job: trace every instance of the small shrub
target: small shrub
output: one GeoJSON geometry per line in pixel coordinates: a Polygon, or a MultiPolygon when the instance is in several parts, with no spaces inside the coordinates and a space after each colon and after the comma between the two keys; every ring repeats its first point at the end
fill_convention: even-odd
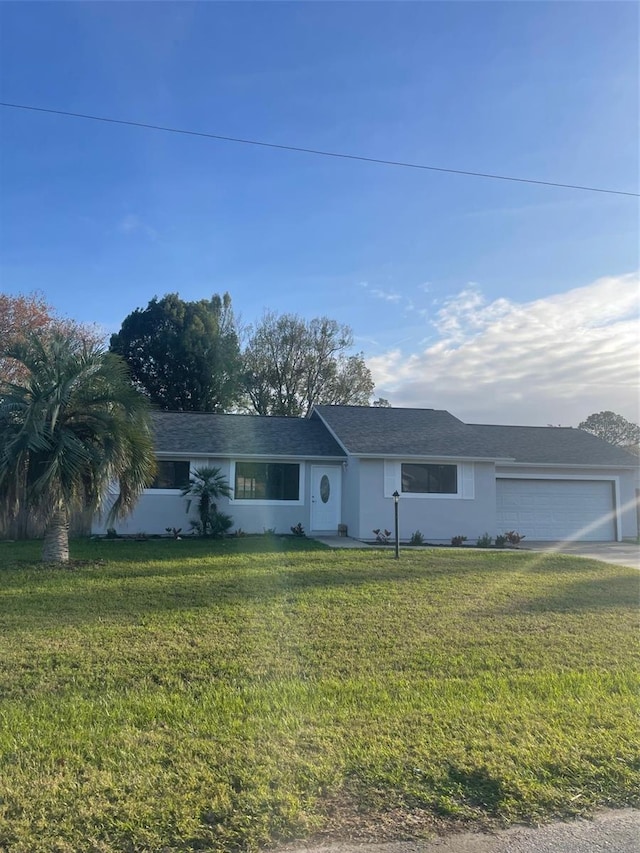
{"type": "Polygon", "coordinates": [[[204,528],[202,522],[198,519],[191,519],[190,524],[192,532],[196,535],[203,536],[208,536],[212,538],[223,538],[233,525],[233,520],[231,516],[225,513],[216,510],[215,512],[210,512],[207,521],[207,533],[203,532],[204,528]]]}
{"type": "Polygon", "coordinates": [[[507,542],[508,540],[506,534],[504,535],[497,535],[495,538],[495,546],[499,548],[503,548],[507,542]]]}
{"type": "Polygon", "coordinates": [[[384,529],[375,529],[372,531],[376,537],[375,541],[381,544],[389,544],[389,538],[391,535],[391,531],[384,529]]]}
{"type": "Polygon", "coordinates": [[[525,535],[520,534],[516,531],[507,531],[504,535],[511,546],[512,545],[516,546],[525,538],[525,535]]]}
{"type": "Polygon", "coordinates": [[[116,529],[112,527],[113,528],[108,528],[105,535],[105,538],[110,539],[114,539],[119,538],[119,534],[117,533],[116,529]]]}
{"type": "Polygon", "coordinates": [[[477,547],[483,548],[487,548],[491,547],[493,540],[491,536],[486,532],[482,536],[478,537],[477,542],[477,547]]]}
{"type": "Polygon", "coordinates": [[[451,545],[457,547],[461,547],[466,540],[467,542],[467,537],[462,535],[452,536],[451,545]]]}
{"type": "Polygon", "coordinates": [[[237,538],[241,538],[246,536],[245,530],[244,532],[241,528],[237,528],[231,535],[236,537],[237,538]]]}
{"type": "Polygon", "coordinates": [[[298,524],[290,528],[293,535],[299,537],[304,537],[306,536],[303,525],[299,522],[298,524]]]}
{"type": "Polygon", "coordinates": [[[276,529],[277,528],[274,527],[270,528],[263,528],[263,535],[266,537],[272,537],[276,536],[276,529]]]}
{"type": "Polygon", "coordinates": [[[166,527],[165,529],[167,533],[177,540],[181,538],[179,534],[182,532],[182,528],[170,527],[166,527]]]}
{"type": "Polygon", "coordinates": [[[231,516],[223,512],[216,511],[209,516],[209,523],[210,535],[215,538],[223,538],[233,525],[233,520],[231,516]]]}
{"type": "Polygon", "coordinates": [[[418,546],[423,545],[424,541],[424,537],[420,530],[416,530],[411,536],[409,541],[409,545],[414,546],[418,546]]]}

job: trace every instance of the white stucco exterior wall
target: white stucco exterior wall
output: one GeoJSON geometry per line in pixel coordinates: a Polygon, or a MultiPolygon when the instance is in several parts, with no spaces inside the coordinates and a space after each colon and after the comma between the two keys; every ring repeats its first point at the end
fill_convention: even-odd
{"type": "MultiPolygon", "coordinates": [[[[495,535],[496,503],[495,467],[493,462],[464,463],[473,466],[473,497],[426,495],[401,496],[399,504],[399,524],[401,540],[408,540],[415,531],[420,530],[427,541],[448,543],[454,535],[465,535],[472,541],[486,532],[495,535]]],[[[351,481],[344,490],[350,493],[355,489],[360,496],[357,528],[349,527],[349,533],[357,538],[368,540],[374,538],[373,529],[382,528],[394,531],[394,508],[393,499],[385,496],[385,467],[383,459],[362,459],[354,467],[350,458],[346,474],[346,480],[357,479],[357,488],[351,481]]],[[[406,462],[417,461],[407,457],[406,462]]]]}
{"type": "MultiPolygon", "coordinates": [[[[635,538],[638,534],[635,494],[637,472],[628,469],[496,464],[492,462],[461,462],[465,467],[465,496],[414,495],[401,497],[399,505],[400,538],[407,541],[416,530],[422,531],[426,541],[448,543],[454,535],[465,535],[471,542],[487,531],[492,537],[500,532],[496,526],[496,477],[508,475],[526,478],[607,479],[613,484],[617,508],[620,538],[635,538]],[[472,470],[472,489],[469,480],[472,470]]],[[[311,531],[311,470],[313,465],[336,465],[342,479],[341,522],[348,526],[348,534],[353,537],[368,540],[373,538],[373,528],[384,528],[394,531],[394,500],[387,496],[390,482],[385,483],[385,460],[350,456],[345,467],[341,463],[282,459],[277,461],[299,462],[301,469],[300,499],[297,503],[255,502],[238,503],[223,497],[218,503],[220,509],[233,517],[233,530],[241,529],[248,533],[259,533],[274,527],[277,533],[289,533],[291,527],[301,523],[307,533],[311,531]]],[[[128,518],[111,525],[122,535],[165,534],[167,528],[182,528],[185,534],[190,531],[190,518],[196,518],[195,505],[187,513],[187,499],[181,496],[179,490],[150,489],[144,492],[132,514],[128,518]]],[[[218,466],[232,484],[232,463],[228,458],[190,459],[192,468],[213,465],[218,466]]],[[[103,518],[95,517],[91,532],[100,535],[106,533],[107,524],[103,518]]]]}
{"type": "Polygon", "coordinates": [[[360,507],[361,503],[360,484],[360,460],[356,457],[350,457],[346,465],[343,469],[342,510],[342,523],[346,524],[348,529],[348,536],[356,538],[361,538],[359,533],[360,525],[360,507]]]}
{"type": "MultiPolygon", "coordinates": [[[[246,533],[263,533],[265,529],[274,529],[278,533],[290,534],[290,528],[301,522],[306,532],[310,532],[311,478],[311,466],[318,463],[295,459],[277,459],[254,460],[269,462],[295,462],[301,465],[300,498],[298,502],[275,502],[247,501],[238,503],[232,499],[222,498],[217,502],[219,510],[230,515],[234,521],[231,531],[241,529],[246,533]]],[[[187,513],[187,498],[181,496],[180,490],[147,489],[143,493],[130,516],[113,524],[107,525],[104,517],[93,518],[92,534],[105,535],[107,527],[114,527],[120,535],[157,534],[166,535],[166,528],[182,528],[184,535],[191,531],[190,520],[198,517],[194,502],[187,513]]],[[[233,463],[230,459],[210,458],[190,459],[191,469],[207,466],[217,466],[233,487],[233,463]]]]}

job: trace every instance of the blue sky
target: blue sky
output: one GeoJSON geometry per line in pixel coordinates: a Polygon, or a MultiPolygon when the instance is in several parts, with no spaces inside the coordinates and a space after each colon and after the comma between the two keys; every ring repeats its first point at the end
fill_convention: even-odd
{"type": "MultiPolygon", "coordinates": [[[[637,421],[638,199],[388,167],[266,149],[0,108],[0,288],[9,293],[40,291],[61,314],[116,330],[128,312],[169,291],[193,300],[228,290],[244,323],[256,322],[265,308],[311,317],[326,314],[350,325],[378,381],[377,391],[396,404],[448,408],[463,419],[493,422],[576,424],[594,410],[613,409],[637,421]]],[[[638,7],[632,3],[463,3],[21,3],[0,4],[1,100],[280,143],[470,170],[638,191],[638,7]]]]}

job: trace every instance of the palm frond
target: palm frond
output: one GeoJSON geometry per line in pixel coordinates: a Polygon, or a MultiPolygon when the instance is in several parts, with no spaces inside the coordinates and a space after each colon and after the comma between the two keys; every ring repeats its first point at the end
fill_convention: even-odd
{"type": "Polygon", "coordinates": [[[34,335],[21,343],[2,353],[19,361],[26,371],[23,384],[0,382],[0,509],[14,508],[25,503],[46,513],[52,513],[58,506],[98,509],[103,503],[110,484],[118,482],[120,493],[111,511],[117,516],[127,513],[153,475],[155,463],[148,401],[132,387],[126,364],[119,357],[62,335],[51,335],[45,339],[34,335]]]}

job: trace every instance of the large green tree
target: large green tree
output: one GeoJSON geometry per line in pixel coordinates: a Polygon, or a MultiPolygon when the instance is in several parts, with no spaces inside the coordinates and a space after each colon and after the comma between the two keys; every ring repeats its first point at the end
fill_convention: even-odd
{"type": "Polygon", "coordinates": [[[34,334],[0,353],[20,366],[20,383],[0,380],[0,507],[9,515],[17,513],[23,503],[46,522],[42,557],[45,562],[67,562],[69,558],[68,531],[69,513],[77,509],[108,509],[108,520],[114,520],[130,512],[144,486],[152,479],[155,467],[148,400],[133,387],[126,364],[120,357],[78,339],[56,332],[46,335],[34,334]],[[110,484],[118,484],[119,491],[109,508],[105,506],[110,484]]]}
{"type": "Polygon", "coordinates": [[[245,387],[252,408],[258,415],[305,416],[314,404],[339,404],[368,405],[375,385],[362,354],[348,355],[354,341],[350,328],[325,317],[307,321],[294,314],[278,315],[268,311],[251,334],[244,353],[245,387]]]}
{"type": "Polygon", "coordinates": [[[226,411],[238,404],[242,391],[240,351],[236,325],[229,294],[215,295],[210,299],[193,302],[184,301],[175,293],[150,300],[145,309],[137,309],[126,317],[119,332],[111,337],[110,350],[122,356],[129,366],[136,386],[147,394],[150,400],[161,409],[173,411],[226,411]]]}
{"type": "Polygon", "coordinates": [[[637,447],[640,442],[640,426],[611,411],[590,414],[586,419],[578,425],[579,429],[592,433],[610,444],[632,449],[637,447]]]}

